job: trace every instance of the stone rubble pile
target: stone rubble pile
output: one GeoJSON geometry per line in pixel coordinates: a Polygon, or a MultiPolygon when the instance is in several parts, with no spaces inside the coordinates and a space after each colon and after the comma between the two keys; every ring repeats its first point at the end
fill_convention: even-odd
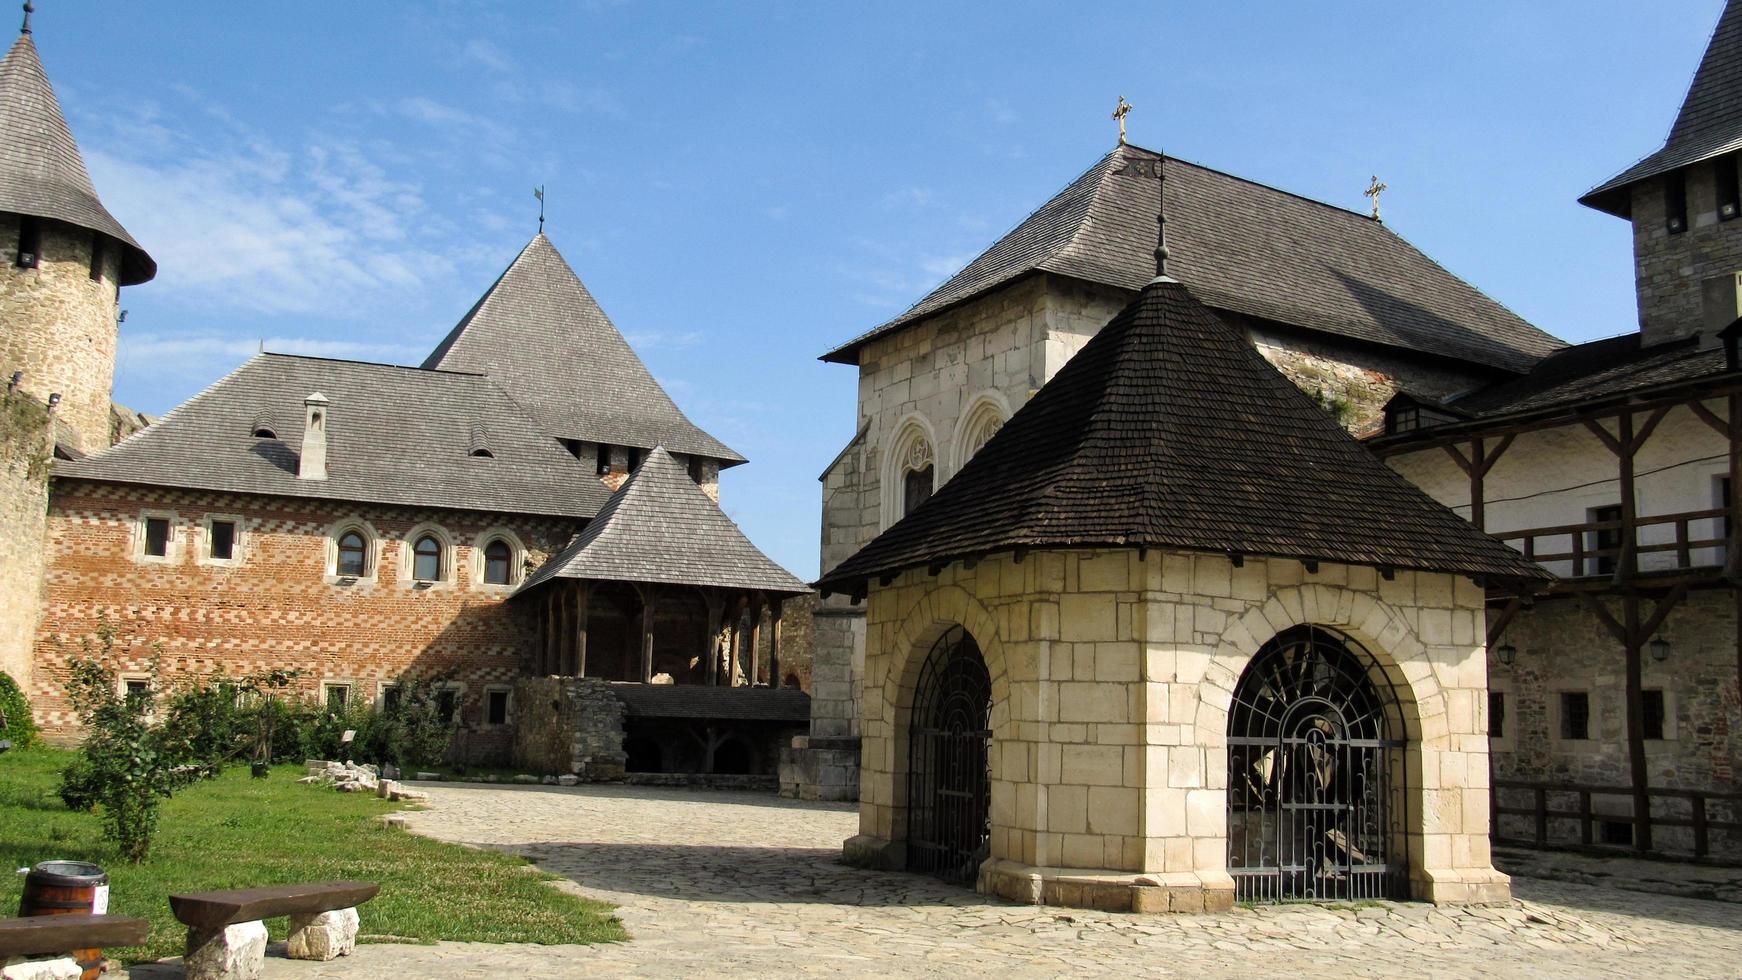
{"type": "Polygon", "coordinates": [[[428,799],[428,793],[403,788],[397,780],[382,777],[378,768],[371,764],[359,765],[349,761],[337,762],[310,760],[306,762],[308,774],[297,782],[307,784],[331,785],[333,789],[343,792],[370,792],[390,801],[419,801],[428,799]]]}

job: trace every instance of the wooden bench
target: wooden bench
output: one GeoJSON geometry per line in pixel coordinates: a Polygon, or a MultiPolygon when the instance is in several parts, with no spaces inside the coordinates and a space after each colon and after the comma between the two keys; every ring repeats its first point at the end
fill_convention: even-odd
{"type": "Polygon", "coordinates": [[[149,923],[145,919],[119,916],[82,914],[59,914],[0,920],[0,964],[14,957],[31,958],[65,958],[72,961],[74,952],[118,946],[136,946],[145,943],[149,933],[149,923]]]}
{"type": "Polygon", "coordinates": [[[349,953],[354,946],[357,927],[355,907],[377,896],[379,884],[362,881],[331,881],[290,885],[172,895],[169,902],[176,919],[189,927],[185,965],[188,980],[242,980],[259,976],[264,964],[266,933],[262,919],[286,915],[292,918],[287,952],[290,958],[328,960],[349,953]]]}

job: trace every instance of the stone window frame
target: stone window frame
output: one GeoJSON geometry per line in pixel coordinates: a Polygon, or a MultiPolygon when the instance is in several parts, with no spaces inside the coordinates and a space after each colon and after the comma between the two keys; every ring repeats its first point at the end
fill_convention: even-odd
{"type": "Polygon", "coordinates": [[[476,535],[470,545],[467,565],[471,583],[477,590],[489,593],[505,595],[510,594],[524,582],[527,576],[525,566],[527,550],[519,535],[506,526],[492,526],[476,535]],[[507,584],[485,583],[485,548],[495,540],[502,540],[510,549],[510,578],[507,584]]]}
{"type": "MultiPolygon", "coordinates": [[[[1496,679],[1491,673],[1488,685],[1490,691],[1501,695],[1506,708],[1504,723],[1504,732],[1500,737],[1489,736],[1489,746],[1491,753],[1515,751],[1518,719],[1518,701],[1510,679],[1496,679]]],[[[1555,700],[1558,705],[1559,698],[1557,693],[1555,700]]],[[[1558,717],[1555,729],[1558,733],[1558,717]]]]}
{"type": "Polygon", "coordinates": [[[346,710],[355,707],[355,699],[359,694],[360,685],[354,678],[332,677],[325,677],[320,681],[320,706],[322,710],[330,710],[329,691],[335,688],[342,688],[346,690],[346,710]]]}
{"type": "Polygon", "coordinates": [[[195,561],[197,565],[222,567],[235,567],[243,564],[248,536],[245,519],[240,515],[228,513],[205,513],[200,520],[199,544],[195,551],[195,561]],[[210,554],[213,522],[228,522],[234,525],[231,557],[227,559],[214,558],[210,554]]]}
{"type": "Polygon", "coordinates": [[[134,518],[130,555],[134,561],[143,564],[171,565],[179,563],[186,535],[178,532],[181,522],[179,513],[171,510],[141,509],[134,518]],[[154,518],[167,520],[165,554],[160,556],[146,554],[147,521],[154,518]]]}
{"type": "Polygon", "coordinates": [[[951,475],[958,473],[978,451],[1010,418],[1012,414],[1003,393],[995,389],[987,389],[977,393],[967,400],[955,426],[952,448],[951,475]],[[991,427],[984,440],[978,437],[989,422],[991,427]]]}
{"type": "Polygon", "coordinates": [[[1644,743],[1649,755],[1655,746],[1661,747],[1660,752],[1680,752],[1677,720],[1677,709],[1679,701],[1674,683],[1675,675],[1667,669],[1660,673],[1647,666],[1643,672],[1641,687],[1642,691],[1657,690],[1662,691],[1663,703],[1663,737],[1659,739],[1646,739],[1644,743]]]}
{"type": "Polygon", "coordinates": [[[515,722],[515,712],[516,708],[513,685],[496,683],[484,685],[481,690],[482,695],[480,723],[480,727],[486,729],[502,729],[512,727],[515,722]],[[500,723],[492,723],[489,719],[489,703],[491,695],[498,692],[506,695],[505,720],[500,723]]]}
{"type": "Polygon", "coordinates": [[[1583,753],[1599,753],[1606,745],[1602,732],[1602,700],[1595,689],[1571,684],[1552,686],[1548,703],[1549,737],[1553,745],[1562,750],[1583,753]],[[1585,739],[1566,739],[1561,734],[1562,695],[1568,693],[1583,693],[1587,696],[1588,713],[1585,739]]]}
{"type": "MultiPolygon", "coordinates": [[[[448,681],[435,685],[434,690],[455,692],[455,706],[453,719],[456,724],[463,713],[466,701],[467,683],[463,681],[448,681]]],[[[386,696],[388,691],[402,687],[404,683],[399,677],[389,679],[381,679],[376,682],[376,697],[373,705],[378,709],[384,709],[386,705],[386,696]]]]}
{"type": "Polygon", "coordinates": [[[405,588],[418,591],[447,590],[455,588],[457,580],[456,556],[458,551],[452,534],[439,524],[425,521],[414,526],[398,538],[398,555],[396,567],[400,584],[405,588]],[[419,580],[414,577],[416,543],[426,536],[433,537],[440,548],[440,577],[433,580],[419,580]]]}
{"type": "Polygon", "coordinates": [[[384,549],[384,539],[370,521],[356,517],[349,517],[336,521],[328,526],[325,532],[325,552],[323,582],[330,585],[349,586],[363,584],[373,585],[378,582],[384,549]],[[339,540],[342,535],[354,529],[364,536],[367,561],[366,572],[362,576],[340,575],[337,570],[339,540]]]}
{"type": "MultiPolygon", "coordinates": [[[[115,676],[116,694],[125,700],[129,685],[133,683],[141,683],[145,685],[147,690],[155,694],[161,692],[160,686],[152,675],[138,671],[120,671],[115,676]]],[[[159,711],[155,708],[144,713],[144,717],[148,720],[156,720],[159,711]]]]}
{"type": "Polygon", "coordinates": [[[933,426],[922,414],[910,412],[903,416],[892,429],[894,435],[883,454],[881,470],[879,518],[880,530],[886,530],[904,516],[905,476],[916,468],[910,465],[914,458],[916,443],[923,440],[931,461],[933,494],[941,484],[940,475],[939,445],[933,426]]]}

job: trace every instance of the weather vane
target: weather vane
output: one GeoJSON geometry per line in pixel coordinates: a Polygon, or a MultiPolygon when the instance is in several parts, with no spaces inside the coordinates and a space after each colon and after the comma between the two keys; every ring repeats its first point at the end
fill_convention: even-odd
{"type": "Polygon", "coordinates": [[[1123,168],[1114,173],[1118,175],[1155,179],[1158,196],[1157,221],[1157,239],[1154,251],[1155,265],[1155,281],[1171,281],[1166,266],[1170,253],[1166,237],[1165,198],[1165,155],[1158,152],[1154,158],[1144,158],[1135,153],[1128,156],[1137,158],[1127,160],[1123,168]]]}
{"type": "Polygon", "coordinates": [[[1126,117],[1134,107],[1125,101],[1121,94],[1118,99],[1118,104],[1111,117],[1119,123],[1119,142],[1122,146],[1127,143],[1126,132],[1126,117]]]}
{"type": "Polygon", "coordinates": [[[539,232],[542,233],[545,217],[544,211],[545,191],[544,186],[540,185],[539,187],[535,188],[534,195],[539,202],[539,232]]]}
{"type": "Polygon", "coordinates": [[[1377,221],[1381,220],[1380,199],[1381,194],[1388,189],[1388,185],[1381,182],[1377,175],[1372,175],[1370,187],[1362,194],[1372,200],[1371,218],[1377,221]]]}

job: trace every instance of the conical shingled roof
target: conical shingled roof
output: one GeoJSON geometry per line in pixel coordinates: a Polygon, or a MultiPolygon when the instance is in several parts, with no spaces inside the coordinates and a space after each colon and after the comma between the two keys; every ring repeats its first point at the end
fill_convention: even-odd
{"type": "Polygon", "coordinates": [[[423,363],[422,367],[486,373],[505,386],[544,423],[553,437],[649,449],[662,444],[672,451],[718,459],[727,467],[746,460],[690,421],[675,405],[543,232],[536,235],[477,303],[423,363]]]}
{"type": "Polygon", "coordinates": [[[525,593],[554,578],[602,580],[760,590],[780,594],[801,594],[811,589],[761,552],[663,447],[655,447],[576,539],[534,572],[515,594],[525,593]]]}
{"type": "Polygon", "coordinates": [[[80,150],[68,127],[30,35],[22,33],[0,64],[0,211],[61,221],[109,236],[123,244],[120,284],[133,285],[154,278],[156,263],[103,206],[88,175],[80,150]]]}
{"type": "Polygon", "coordinates": [[[1163,280],[1150,284],[1047,383],[961,471],[918,508],[825,576],[819,586],[840,592],[860,592],[868,578],[909,568],[1023,547],[1138,546],[1525,579],[1547,578],[1541,568],[1477,529],[1382,464],[1178,282],[1163,280]]]}
{"type": "MultiPolygon", "coordinates": [[[[1169,156],[1165,186],[1168,235],[1175,247],[1168,270],[1213,308],[1347,338],[1517,372],[1564,345],[1448,271],[1382,223],[1371,218],[1169,156]]],[[[1002,238],[904,314],[823,355],[825,361],[857,363],[860,346],[1034,273],[1048,273],[1135,291],[1152,278],[1158,182],[1122,175],[1130,162],[1158,160],[1157,152],[1124,144],[1114,149],[1002,238]]]]}
{"type": "Polygon", "coordinates": [[[1729,0],[1716,26],[1664,146],[1581,197],[1580,202],[1595,209],[1622,217],[1631,217],[1632,196],[1628,189],[1640,181],[1742,149],[1742,0],[1729,0]]]}

